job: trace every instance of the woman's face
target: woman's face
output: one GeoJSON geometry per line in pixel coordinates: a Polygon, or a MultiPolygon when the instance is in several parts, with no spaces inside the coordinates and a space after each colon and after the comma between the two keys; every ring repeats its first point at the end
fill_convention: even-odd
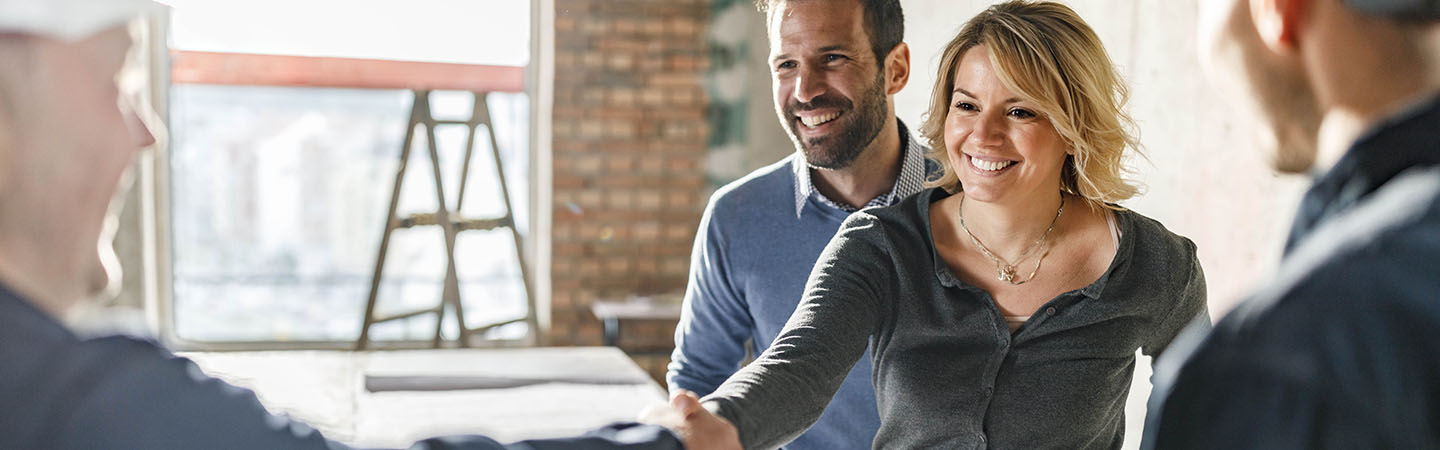
{"type": "Polygon", "coordinates": [[[1065,144],[1047,117],[1042,116],[1032,103],[1019,98],[1002,84],[990,61],[988,46],[980,45],[968,50],[955,68],[955,81],[952,87],[951,100],[944,124],[944,138],[950,165],[957,175],[967,199],[984,202],[1017,203],[1043,198],[1059,191],[1062,170],[1067,154],[1065,144]]]}

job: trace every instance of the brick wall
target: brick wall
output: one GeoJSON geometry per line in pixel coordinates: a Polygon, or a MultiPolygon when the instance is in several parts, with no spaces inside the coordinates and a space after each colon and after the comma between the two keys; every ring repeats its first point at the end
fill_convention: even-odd
{"type": "MultiPolygon", "coordinates": [[[[596,299],[623,299],[630,296],[675,293],[684,290],[691,246],[705,200],[706,186],[702,164],[706,149],[706,100],[702,82],[709,61],[704,32],[709,16],[708,0],[556,0],[553,128],[554,175],[552,297],[552,326],[548,338],[551,345],[601,345],[602,326],[589,310],[596,299]]],[[[673,336],[673,323],[639,323],[625,325],[620,345],[658,379],[669,359],[664,355],[673,336]]]]}

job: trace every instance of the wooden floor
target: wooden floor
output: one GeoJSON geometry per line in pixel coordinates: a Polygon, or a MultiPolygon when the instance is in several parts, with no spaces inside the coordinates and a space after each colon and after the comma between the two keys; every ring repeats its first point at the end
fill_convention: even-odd
{"type": "MultiPolygon", "coordinates": [[[[361,447],[407,447],[413,440],[436,435],[483,434],[505,442],[528,438],[572,435],[615,421],[633,420],[642,407],[666,400],[663,390],[619,350],[608,347],[573,348],[420,350],[377,352],[313,351],[193,353],[183,355],[195,360],[206,373],[255,391],[263,403],[274,412],[288,414],[321,430],[330,438],[361,447]],[[411,376],[444,377],[438,386],[474,378],[493,384],[519,387],[434,391],[401,391],[369,392],[365,387],[366,376],[387,378],[411,376]]],[[[408,384],[424,385],[427,378],[410,379],[408,384]]]]}

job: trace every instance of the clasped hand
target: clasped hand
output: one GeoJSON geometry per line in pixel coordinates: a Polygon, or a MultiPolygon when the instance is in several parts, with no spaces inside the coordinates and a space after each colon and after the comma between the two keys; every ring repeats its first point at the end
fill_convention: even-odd
{"type": "Polygon", "coordinates": [[[669,404],[654,405],[645,409],[638,418],[639,422],[663,426],[670,429],[680,436],[687,450],[738,450],[742,448],[739,442],[737,429],[728,421],[714,414],[702,407],[697,396],[690,391],[678,390],[671,395],[669,404]]]}

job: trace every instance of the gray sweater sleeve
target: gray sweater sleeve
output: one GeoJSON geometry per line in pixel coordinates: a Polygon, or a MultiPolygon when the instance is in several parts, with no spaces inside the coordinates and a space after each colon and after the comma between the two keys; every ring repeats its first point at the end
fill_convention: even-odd
{"type": "Polygon", "coordinates": [[[703,399],[706,408],[736,425],[744,448],[776,448],[799,436],[819,418],[851,368],[864,353],[871,335],[889,311],[881,303],[893,282],[893,267],[881,224],[874,216],[861,212],[851,216],[827,246],[812,271],[801,302],[774,343],[752,363],[731,377],[712,394],[703,399]]]}
{"type": "Polygon", "coordinates": [[[1207,303],[1207,291],[1205,278],[1196,251],[1195,244],[1187,239],[1179,238],[1183,245],[1184,254],[1188,255],[1185,266],[1178,269],[1178,273],[1184,274],[1185,279],[1179,291],[1181,298],[1160,325],[1154,328],[1153,338],[1146,345],[1142,346],[1142,353],[1152,357],[1158,357],[1189,324],[1208,330],[1210,325],[1207,303]]]}

